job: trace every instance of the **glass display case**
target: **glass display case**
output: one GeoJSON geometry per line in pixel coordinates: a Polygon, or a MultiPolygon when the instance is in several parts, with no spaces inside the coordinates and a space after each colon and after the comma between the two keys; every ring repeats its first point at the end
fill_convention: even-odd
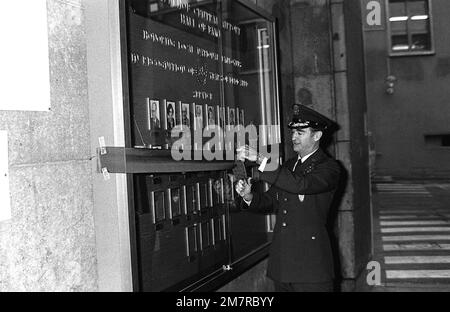
{"type": "MultiPolygon", "coordinates": [[[[100,156],[101,168],[108,167],[109,172],[128,173],[132,208],[130,212],[134,221],[132,230],[135,291],[178,291],[211,290],[219,287],[267,256],[273,219],[269,216],[253,214],[244,211],[234,188],[237,179],[233,176],[235,148],[247,143],[261,148],[274,147],[281,142],[275,26],[275,19],[248,1],[224,0],[193,1],[183,0],[125,0],[121,6],[122,42],[124,69],[124,92],[127,96],[124,111],[127,119],[129,144],[123,149],[108,147],[100,156]]],[[[249,164],[247,170],[250,177],[256,168],[249,164]]]]}

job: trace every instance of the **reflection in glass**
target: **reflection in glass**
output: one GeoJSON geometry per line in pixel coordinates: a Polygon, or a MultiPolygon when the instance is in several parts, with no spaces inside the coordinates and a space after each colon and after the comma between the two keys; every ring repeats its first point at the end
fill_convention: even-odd
{"type": "Polygon", "coordinates": [[[182,126],[190,127],[190,105],[186,103],[182,103],[182,109],[181,122],[182,126]]]}
{"type": "Polygon", "coordinates": [[[167,126],[167,130],[172,130],[175,126],[175,102],[169,101],[167,101],[166,104],[166,114],[167,118],[166,122],[167,126]]]}

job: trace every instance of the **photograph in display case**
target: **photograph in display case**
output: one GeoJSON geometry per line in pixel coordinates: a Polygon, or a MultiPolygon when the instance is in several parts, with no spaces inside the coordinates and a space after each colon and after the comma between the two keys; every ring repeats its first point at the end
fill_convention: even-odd
{"type": "Polygon", "coordinates": [[[241,124],[241,125],[245,126],[245,120],[244,113],[244,109],[240,109],[239,112],[239,121],[241,124]]]}
{"type": "Polygon", "coordinates": [[[181,125],[184,129],[184,127],[190,128],[190,104],[186,103],[181,103],[181,125]]]}
{"type": "Polygon", "coordinates": [[[172,218],[181,216],[182,210],[182,196],[181,189],[179,188],[169,189],[170,205],[172,218]]]}
{"type": "Polygon", "coordinates": [[[148,130],[150,130],[161,129],[160,104],[159,100],[147,98],[147,108],[148,126],[148,130]]]}
{"type": "Polygon", "coordinates": [[[205,111],[206,117],[205,115],[206,126],[212,126],[216,125],[215,115],[214,111],[214,107],[210,105],[205,104],[205,111]]]}
{"type": "Polygon", "coordinates": [[[192,106],[193,106],[194,118],[194,130],[203,130],[203,107],[202,105],[198,105],[194,103],[192,106]]]}
{"type": "Polygon", "coordinates": [[[216,106],[216,115],[217,125],[221,127],[223,127],[224,123],[224,117],[222,115],[222,110],[220,106],[216,106]]]}
{"type": "Polygon", "coordinates": [[[174,128],[176,123],[175,114],[175,102],[171,101],[165,101],[165,120],[166,118],[165,129],[169,131],[170,131],[174,128]]]}
{"type": "Polygon", "coordinates": [[[166,219],[165,206],[165,192],[163,191],[160,191],[156,192],[152,192],[151,195],[151,207],[154,218],[154,222],[157,223],[164,221],[166,219]]]}
{"type": "Polygon", "coordinates": [[[230,107],[228,109],[228,120],[227,125],[231,126],[235,126],[236,122],[235,109],[230,107]]]}

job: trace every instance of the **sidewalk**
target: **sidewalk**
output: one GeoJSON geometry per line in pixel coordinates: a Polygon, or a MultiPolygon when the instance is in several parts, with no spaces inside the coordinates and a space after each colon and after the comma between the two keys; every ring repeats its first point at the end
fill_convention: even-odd
{"type": "Polygon", "coordinates": [[[450,181],[395,181],[391,182],[381,182],[373,184],[374,238],[374,259],[381,264],[382,273],[381,286],[371,287],[369,291],[381,292],[444,291],[450,291],[450,181]]]}

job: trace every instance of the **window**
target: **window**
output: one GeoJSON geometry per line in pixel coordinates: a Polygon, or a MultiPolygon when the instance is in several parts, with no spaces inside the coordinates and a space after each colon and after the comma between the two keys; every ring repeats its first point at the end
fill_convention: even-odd
{"type": "Polygon", "coordinates": [[[429,0],[388,0],[388,22],[389,28],[390,50],[390,55],[411,55],[430,54],[434,53],[432,33],[431,5],[429,0]]]}
{"type": "Polygon", "coordinates": [[[425,141],[426,147],[432,147],[430,148],[436,147],[440,147],[449,148],[450,146],[450,134],[431,134],[429,135],[425,135],[425,141]]]}

